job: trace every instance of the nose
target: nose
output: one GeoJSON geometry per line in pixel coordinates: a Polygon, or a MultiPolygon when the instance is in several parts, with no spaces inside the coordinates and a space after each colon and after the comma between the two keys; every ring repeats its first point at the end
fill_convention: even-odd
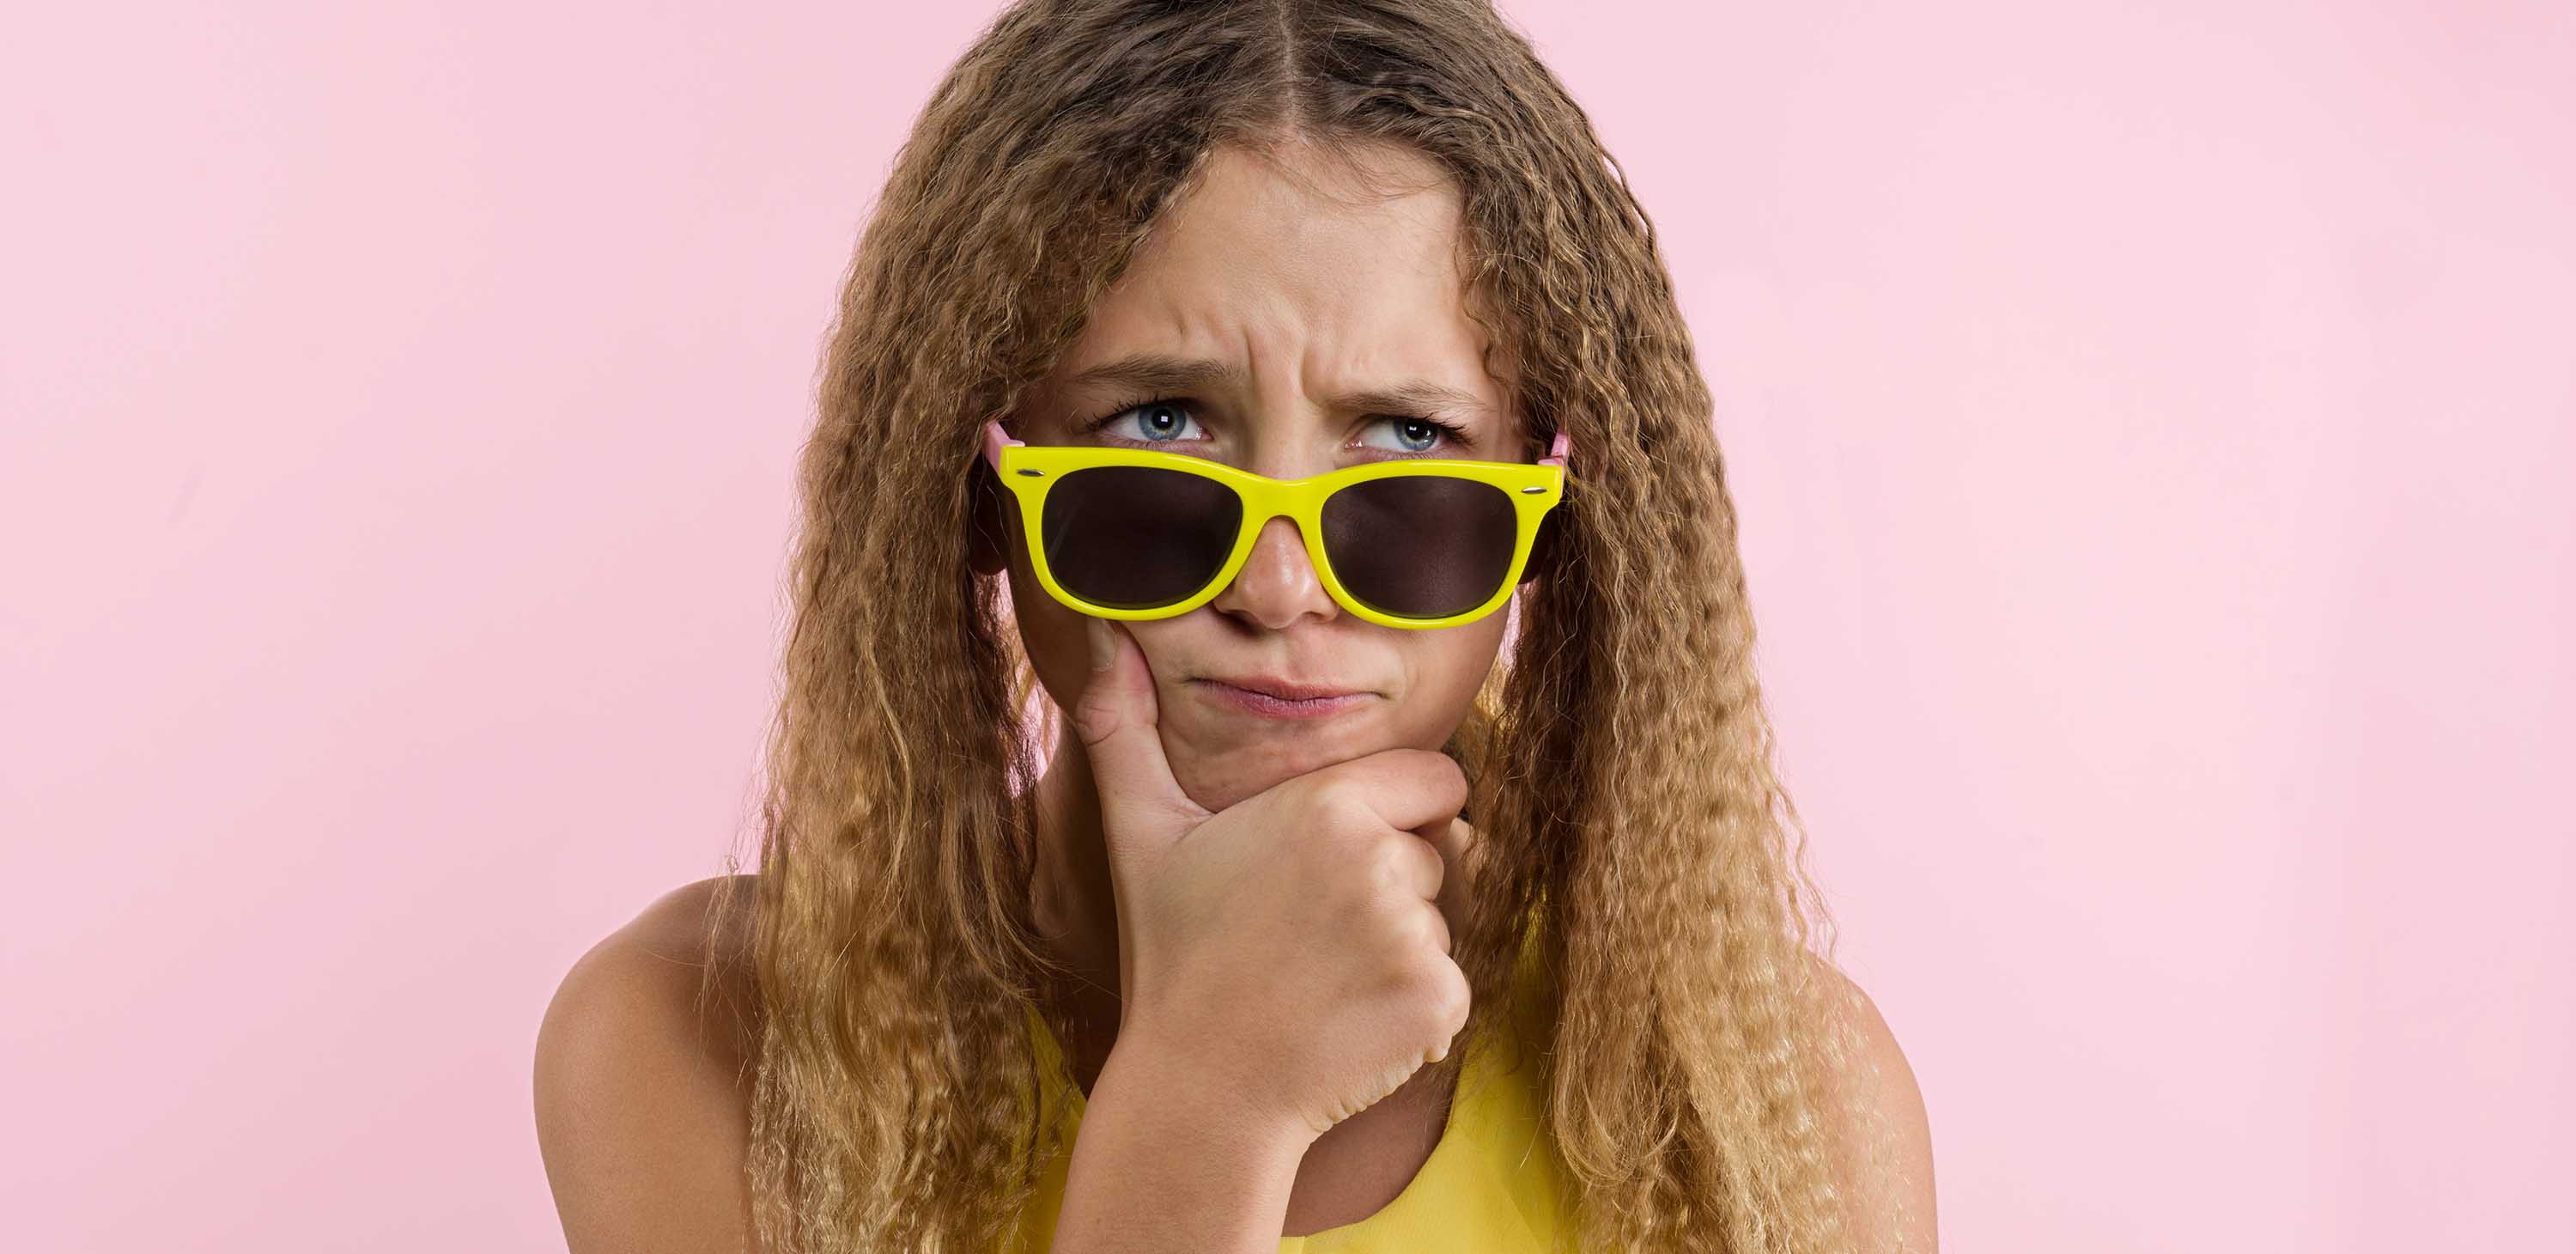
{"type": "Polygon", "coordinates": [[[1209,604],[1219,612],[1257,622],[1272,630],[1282,630],[1306,615],[1329,621],[1342,611],[1323,587],[1295,523],[1284,516],[1267,519],[1242,570],[1209,604]]]}

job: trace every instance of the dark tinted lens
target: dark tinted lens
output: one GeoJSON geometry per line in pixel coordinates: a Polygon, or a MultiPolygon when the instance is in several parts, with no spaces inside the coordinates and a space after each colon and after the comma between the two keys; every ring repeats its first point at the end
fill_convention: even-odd
{"type": "Polygon", "coordinates": [[[1409,475],[1370,480],[1341,489],[1326,500],[1322,513],[1326,553],[1343,586],[1362,603],[1387,614],[1413,618],[1446,617],[1476,608],[1502,588],[1517,539],[1517,513],[1509,494],[1491,484],[1445,476],[1409,475]]]}
{"type": "Polygon", "coordinates": [[[1204,476],[1150,467],[1098,467],[1068,472],[1047,493],[1040,524],[1047,565],[1059,585],[1087,601],[1113,609],[1148,609],[1173,604],[1204,588],[1218,571],[1239,534],[1241,499],[1229,488],[1204,476]]]}

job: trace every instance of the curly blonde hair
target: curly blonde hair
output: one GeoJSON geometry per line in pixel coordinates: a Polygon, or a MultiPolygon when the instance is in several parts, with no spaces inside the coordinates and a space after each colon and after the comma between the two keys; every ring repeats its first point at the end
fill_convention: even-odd
{"type": "Polygon", "coordinates": [[[1027,0],[1000,13],[939,84],[902,149],[849,268],[822,372],[818,422],[803,452],[783,696],[769,738],[756,887],[744,902],[727,876],[709,928],[752,910],[740,974],[752,993],[750,1172],[760,1246],[776,1251],[990,1251],[1034,1193],[1049,1125],[1025,1013],[1060,966],[1038,947],[1029,911],[1036,837],[1025,797],[1050,726],[1009,613],[1006,580],[970,568],[982,423],[1007,414],[1070,343],[1164,209],[1189,193],[1216,147],[1400,145],[1437,161],[1461,194],[1466,301],[1515,375],[1511,399],[1534,455],[1558,429],[1574,438],[1574,473],[1497,668],[1450,748],[1470,775],[1482,894],[1453,949],[1474,993],[1469,1035],[1503,1023],[1525,924],[1547,977],[1555,1037],[1541,1044],[1548,1130],[1569,1168],[1584,1249],[1823,1254],[1855,1248],[1836,1164],[1852,1153],[1826,1073],[1864,1060],[1831,963],[1832,927],[1804,863],[1805,834],[1775,774],[1736,529],[1705,385],[1649,220],[1577,105],[1518,32],[1481,0],[1027,0]]]}

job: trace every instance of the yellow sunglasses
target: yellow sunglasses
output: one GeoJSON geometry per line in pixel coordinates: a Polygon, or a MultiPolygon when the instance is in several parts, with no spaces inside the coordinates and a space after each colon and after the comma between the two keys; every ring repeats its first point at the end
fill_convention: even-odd
{"type": "Polygon", "coordinates": [[[1012,438],[994,420],[984,430],[984,457],[1017,501],[1035,575],[1051,596],[1077,611],[1101,617],[1142,621],[1182,615],[1212,600],[1239,573],[1268,519],[1284,515],[1296,523],[1321,583],[1336,603],[1365,620],[1390,627],[1429,629],[1472,623],[1502,606],[1520,581],[1543,518],[1561,499],[1571,444],[1558,431],[1547,456],[1534,464],[1427,458],[1379,461],[1292,480],[1275,479],[1209,459],[1165,451],[1094,446],[1033,446],[1012,438]]]}

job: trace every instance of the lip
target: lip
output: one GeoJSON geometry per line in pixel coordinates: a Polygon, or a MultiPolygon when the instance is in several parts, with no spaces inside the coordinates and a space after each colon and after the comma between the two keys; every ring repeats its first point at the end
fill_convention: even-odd
{"type": "Polygon", "coordinates": [[[1298,685],[1264,676],[1247,676],[1232,680],[1202,678],[1191,680],[1219,702],[1234,709],[1267,717],[1293,719],[1325,717],[1357,707],[1375,694],[1364,691],[1337,689],[1327,685],[1298,685]]]}
{"type": "Polygon", "coordinates": [[[1205,681],[1291,701],[1330,698],[1351,695],[1365,695],[1361,690],[1345,689],[1323,684],[1301,684],[1266,675],[1247,675],[1235,677],[1205,677],[1205,681]]]}

